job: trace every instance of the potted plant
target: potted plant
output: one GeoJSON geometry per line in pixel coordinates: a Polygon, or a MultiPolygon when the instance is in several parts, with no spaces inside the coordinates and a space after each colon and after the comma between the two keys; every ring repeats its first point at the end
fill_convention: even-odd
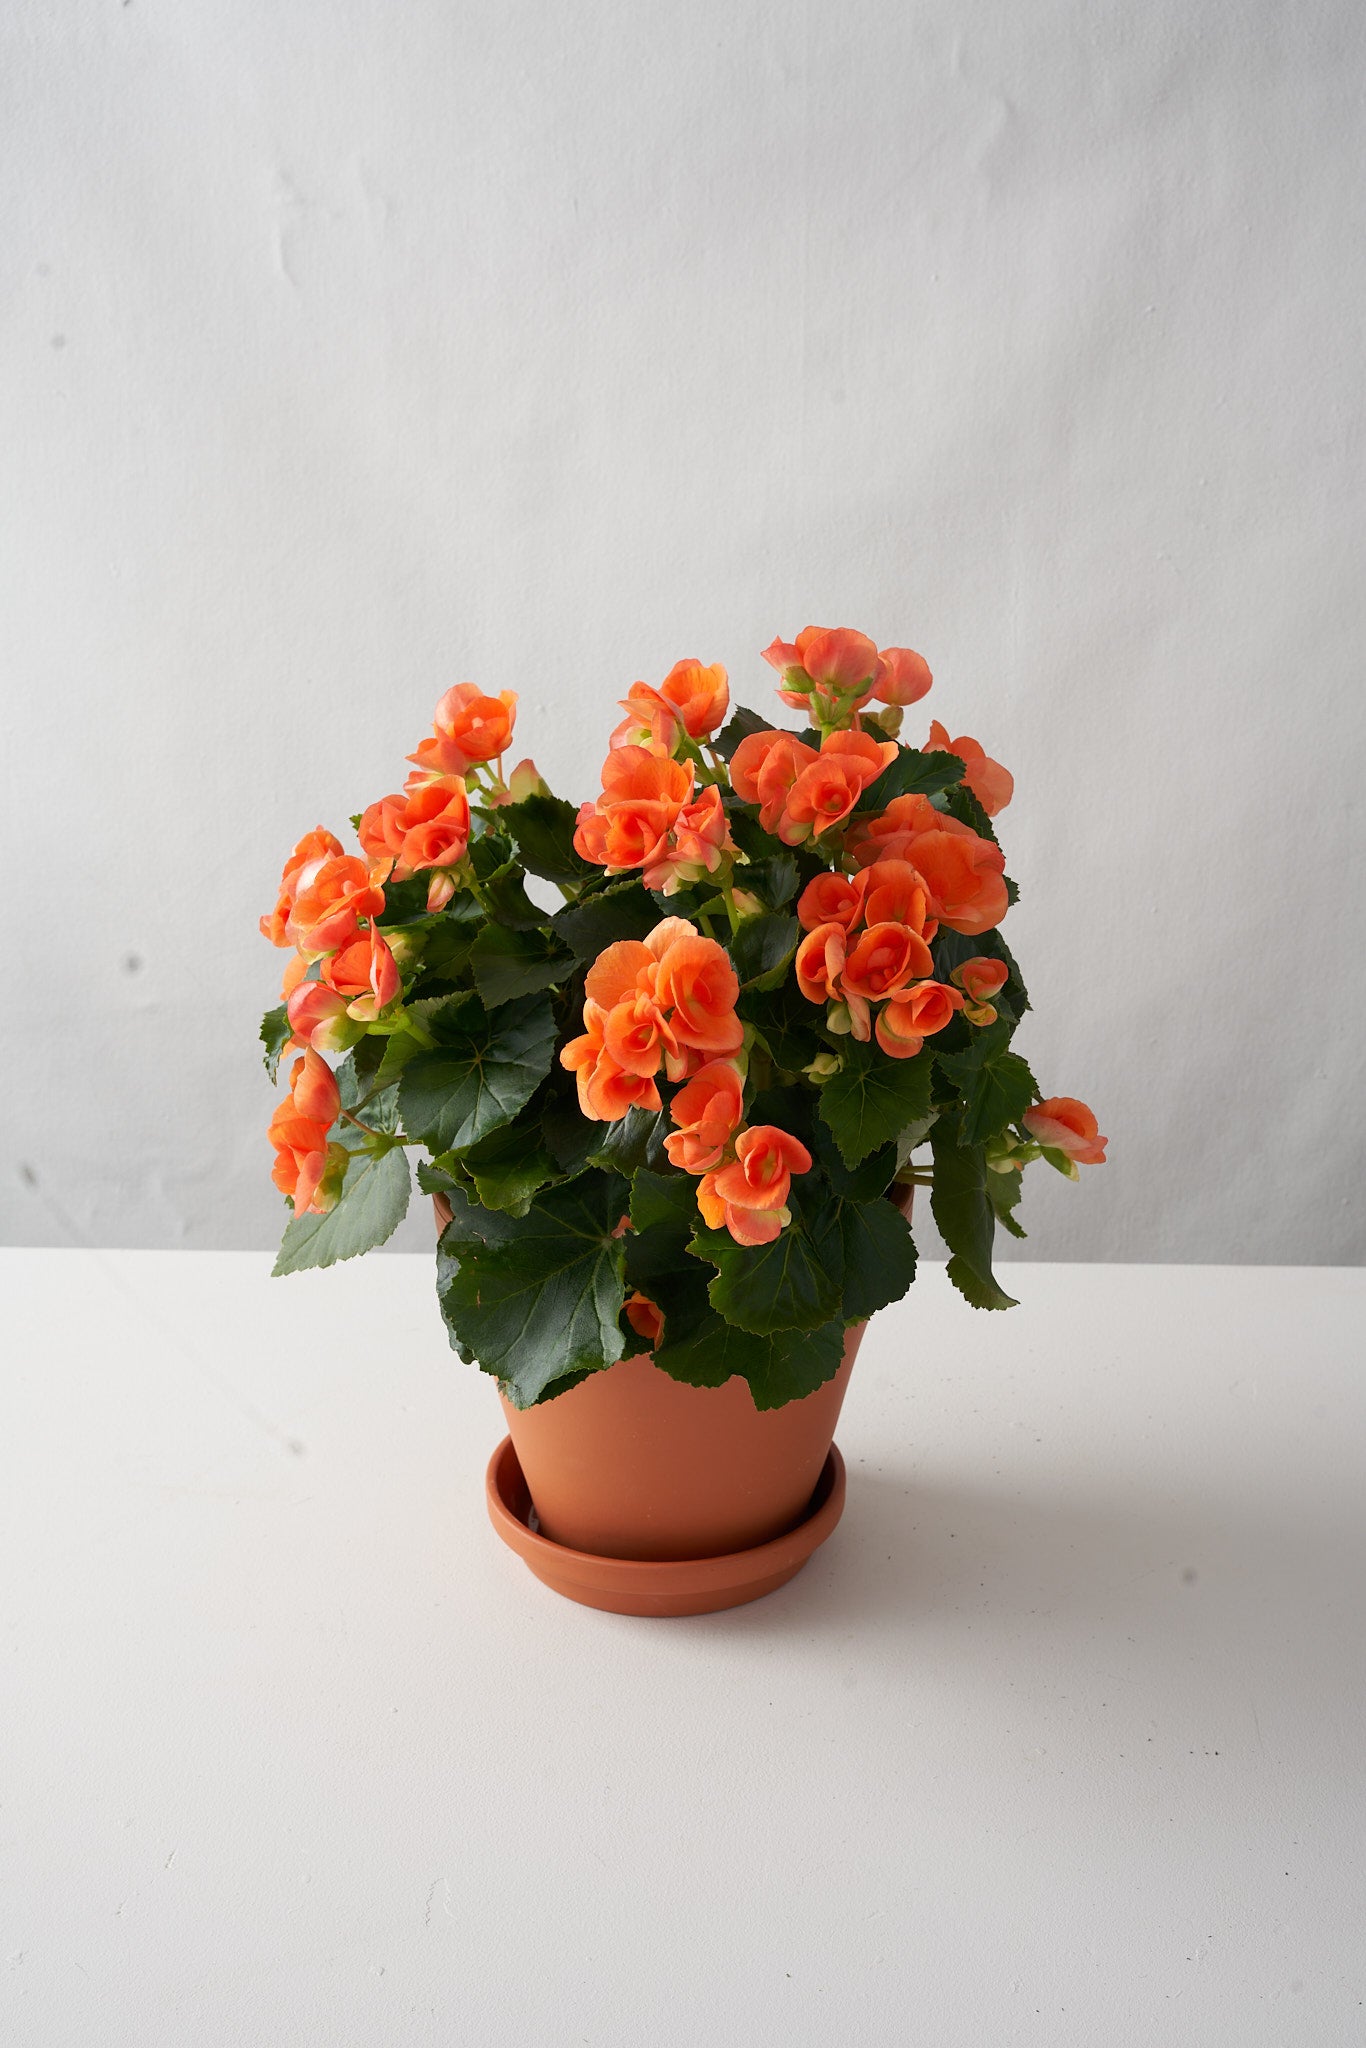
{"type": "Polygon", "coordinates": [[[1015,1235],[1023,1166],[1041,1157],[1067,1177],[1105,1157],[1093,1114],[1074,1098],[1044,1099],[1013,1040],[1029,999],[1001,927],[1015,893],[992,822],[1012,796],[1012,777],[976,743],[933,722],[920,748],[899,742],[903,712],[931,689],[925,660],[852,631],[812,628],[765,651],[800,730],[730,704],[726,670],[690,659],[624,698],[595,799],[576,808],[552,795],[530,760],[504,773],[517,698],[448,689],[403,787],[353,817],[359,854],[319,826],[294,848],[262,932],[290,953],[281,999],[261,1025],[270,1074],[288,1056],[288,1090],[270,1122],[276,1181],[292,1210],[274,1272],[328,1265],[384,1243],[407,1210],[413,1176],[438,1209],[437,1296],[453,1348],[497,1380],[511,1431],[488,1475],[494,1522],[546,1581],[589,1603],[638,1612],[692,1612],[749,1599],[791,1575],[839,1517],[844,1480],[832,1436],[863,1323],[913,1283],[912,1190],[926,1188],[956,1287],[979,1310],[1013,1306],[991,1268],[996,1224],[1015,1235]]]}

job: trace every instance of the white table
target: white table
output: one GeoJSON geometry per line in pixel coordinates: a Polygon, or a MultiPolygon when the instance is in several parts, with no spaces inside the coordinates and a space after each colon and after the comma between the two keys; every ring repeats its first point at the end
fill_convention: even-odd
{"type": "Polygon", "coordinates": [[[486,1524],[482,1471],[501,1424],[492,1387],[445,1348],[426,1259],[394,1255],[276,1283],[253,1254],[0,1253],[6,1347],[0,1537],[0,1875],[5,1930],[0,2035],[9,2048],[378,2048],[378,2044],[721,2048],[881,2043],[1312,2048],[1366,2040],[1362,1609],[1366,1575],[1366,1273],[1336,1270],[1014,1266],[1020,1310],[983,1317],[959,1302],[935,1267],[868,1335],[839,1433],[851,1474],[845,1522],[801,1577],[765,1602],[707,1619],[638,1621],[571,1606],[541,1588],[486,1524]]]}

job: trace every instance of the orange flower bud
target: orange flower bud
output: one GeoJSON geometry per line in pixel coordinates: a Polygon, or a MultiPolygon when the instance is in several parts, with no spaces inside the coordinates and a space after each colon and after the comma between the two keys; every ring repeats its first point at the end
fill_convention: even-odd
{"type": "Polygon", "coordinates": [[[348,1016],[346,1000],[341,994],[321,981],[302,982],[291,994],[287,1004],[287,1014],[295,1042],[320,1053],[345,1053],[363,1034],[363,1027],[348,1016]]]}
{"type": "Polygon", "coordinates": [[[987,1002],[999,992],[1008,978],[1008,969],[1004,962],[988,956],[975,956],[959,964],[950,974],[950,980],[959,987],[976,1003],[987,1002]]]}
{"type": "Polygon", "coordinates": [[[1059,1151],[1075,1163],[1096,1164],[1105,1163],[1107,1139],[1099,1134],[1097,1119],[1088,1106],[1076,1098],[1048,1098],[1025,1113],[1022,1122],[1032,1138],[1043,1147],[1059,1151]]]}
{"type": "Polygon", "coordinates": [[[888,648],[881,650],[873,696],[888,705],[907,706],[917,701],[927,694],[932,684],[931,672],[923,657],[910,649],[888,648]]]}
{"type": "Polygon", "coordinates": [[[653,1346],[658,1344],[663,1332],[663,1316],[658,1306],[648,1297],[637,1290],[628,1295],[624,1304],[627,1319],[633,1330],[653,1346]]]}

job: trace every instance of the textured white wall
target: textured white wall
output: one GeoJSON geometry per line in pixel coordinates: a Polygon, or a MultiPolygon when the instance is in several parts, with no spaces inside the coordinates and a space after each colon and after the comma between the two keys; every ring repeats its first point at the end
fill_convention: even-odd
{"type": "Polygon", "coordinates": [[[1357,0],[1227,5],[847,0],[838,5],[450,5],[448,1],[8,0],[0,16],[4,240],[0,244],[0,674],[5,695],[7,934],[0,1232],[10,1241],[267,1246],[280,1222],[262,1132],[271,1104],[252,1039],[280,965],[254,931],[292,839],[386,791],[449,681],[522,691],[521,737],[566,795],[589,794],[617,695],[683,653],[726,662],[740,698],[767,700],[760,647],[814,619],[921,647],[938,675],[929,711],[981,738],[1018,776],[1003,836],[1024,897],[1008,926],[1038,1003],[1023,1043],[1046,1087],[1095,1104],[1114,1160],[1074,1190],[1048,1175],[1028,1204],[1041,1256],[1275,1261],[1359,1259],[1362,715],[1366,17],[1357,0]]]}

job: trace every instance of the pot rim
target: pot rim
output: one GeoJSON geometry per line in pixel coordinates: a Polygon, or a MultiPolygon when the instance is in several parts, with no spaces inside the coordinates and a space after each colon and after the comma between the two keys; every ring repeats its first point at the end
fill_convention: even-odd
{"type": "Polygon", "coordinates": [[[838,1447],[832,1443],[806,1512],[795,1526],[764,1543],[736,1551],[694,1559],[670,1560],[622,1559],[579,1550],[555,1542],[528,1527],[530,1494],[510,1435],[496,1447],[487,1467],[486,1494],[489,1516],[498,1535],[537,1573],[566,1588],[572,1584],[599,1594],[650,1595],[688,1595],[725,1592],[792,1574],[824,1543],[839,1521],[845,1504],[846,1469],[838,1447]]]}

